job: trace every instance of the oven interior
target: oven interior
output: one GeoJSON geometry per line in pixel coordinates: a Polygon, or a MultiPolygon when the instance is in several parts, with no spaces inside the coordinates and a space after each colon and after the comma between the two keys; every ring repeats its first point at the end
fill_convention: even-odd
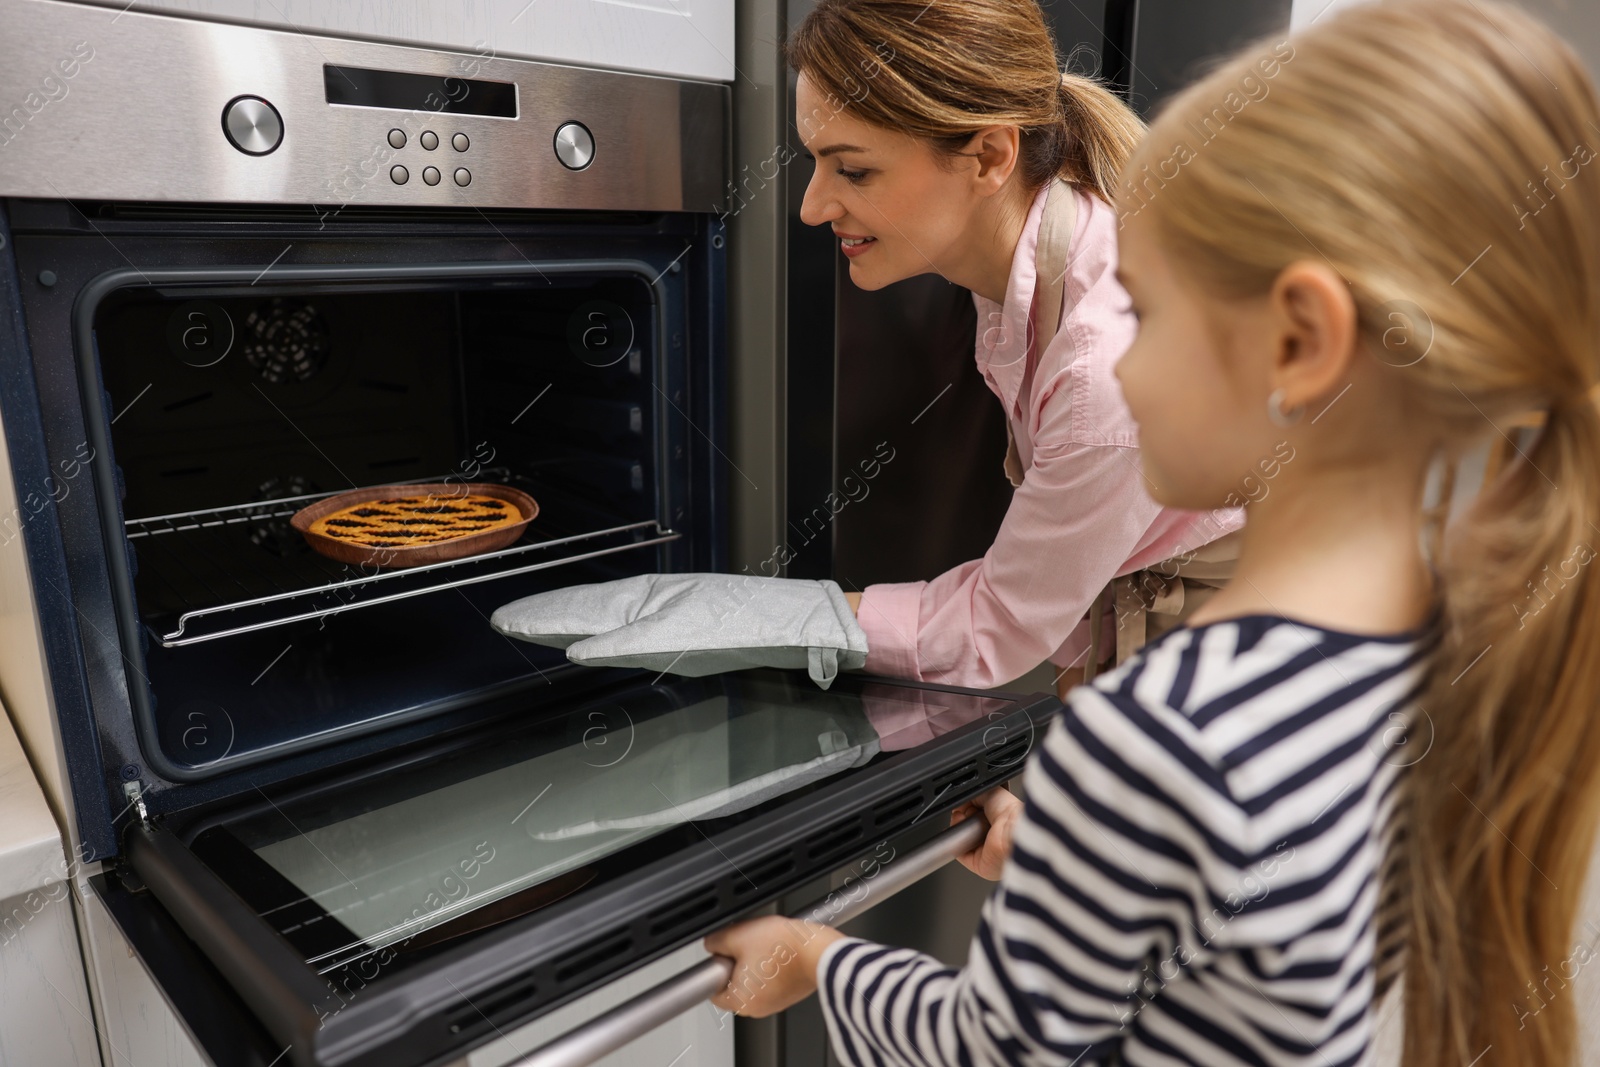
{"type": "Polygon", "coordinates": [[[499,604],[552,586],[688,567],[698,545],[688,534],[709,487],[689,477],[685,452],[689,403],[663,355],[660,297],[650,278],[630,271],[575,271],[475,280],[120,289],[96,308],[93,331],[110,454],[89,461],[111,464],[121,511],[119,544],[132,582],[122,622],[138,636],[129,694],[147,735],[173,777],[203,777],[340,736],[542,685],[568,666],[561,652],[497,636],[487,618],[499,604]],[[540,513],[511,547],[452,563],[402,569],[340,563],[316,553],[288,523],[293,512],[322,496],[396,482],[508,484],[533,496],[540,513]]]}

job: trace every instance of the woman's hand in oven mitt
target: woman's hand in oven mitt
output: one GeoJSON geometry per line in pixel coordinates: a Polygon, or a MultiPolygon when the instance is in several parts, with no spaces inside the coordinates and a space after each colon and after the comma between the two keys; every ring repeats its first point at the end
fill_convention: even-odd
{"type": "Polygon", "coordinates": [[[832,581],[770,578],[745,575],[704,573],[650,575],[544,592],[509,603],[494,611],[490,624],[504,635],[567,650],[568,658],[578,664],[636,667],[692,677],[757,666],[807,669],[812,679],[826,689],[840,671],[865,665],[867,640],[839,586],[832,581]]]}

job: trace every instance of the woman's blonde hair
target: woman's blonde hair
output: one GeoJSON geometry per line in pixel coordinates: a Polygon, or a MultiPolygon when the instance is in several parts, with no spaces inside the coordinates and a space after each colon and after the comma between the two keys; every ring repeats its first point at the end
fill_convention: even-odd
{"type": "MultiPolygon", "coordinates": [[[[786,46],[790,66],[807,76],[826,100],[864,122],[924,138],[945,155],[958,155],[976,131],[991,125],[1016,125],[1023,132],[1018,170],[1023,187],[1034,191],[1058,175],[1110,202],[1119,172],[1144,130],[1141,120],[1116,96],[1093,79],[1059,70],[1055,45],[1036,0],[821,0],[792,34],[786,46]]],[[[825,121],[831,111],[811,119],[825,121]]]]}
{"type": "Polygon", "coordinates": [[[1596,827],[1600,753],[1600,588],[1589,566],[1600,531],[1600,416],[1591,397],[1600,346],[1600,108],[1580,59],[1536,19],[1492,0],[1411,0],[1352,8],[1287,41],[1253,47],[1171,101],[1130,163],[1118,201],[1124,217],[1149,212],[1160,243],[1188,275],[1221,297],[1265,294],[1284,267],[1297,260],[1327,262],[1349,283],[1366,346],[1415,420],[1451,455],[1498,433],[1529,408],[1548,411],[1541,433],[1445,533],[1440,569],[1445,633],[1413,723],[1412,745],[1428,751],[1407,771],[1385,896],[1404,931],[1405,1064],[1552,1067],[1572,1063],[1577,1041],[1571,979],[1575,923],[1596,827]]]}

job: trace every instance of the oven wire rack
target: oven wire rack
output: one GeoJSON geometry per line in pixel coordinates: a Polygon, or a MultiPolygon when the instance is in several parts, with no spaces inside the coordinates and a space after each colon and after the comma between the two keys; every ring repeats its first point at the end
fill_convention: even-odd
{"type": "MultiPolygon", "coordinates": [[[[297,558],[298,572],[275,578],[268,570],[251,570],[245,575],[214,560],[237,548],[222,542],[249,534],[239,528],[285,520],[308,502],[347,491],[340,490],[126,520],[125,535],[134,545],[143,540],[150,551],[140,551],[140,572],[152,567],[176,593],[175,574],[205,591],[205,604],[179,592],[180,599],[192,605],[178,614],[173,628],[149,627],[162,647],[180,647],[314,619],[460,587],[514,576],[678,540],[682,534],[652,519],[539,540],[465,558],[402,569],[368,572],[307,552],[297,558]],[[194,564],[213,561],[209,580],[194,564]],[[270,591],[253,591],[245,580],[270,587],[270,591]],[[216,587],[229,582],[238,587],[234,592],[216,587]]],[[[430,478],[389,485],[419,484],[430,478]]]]}

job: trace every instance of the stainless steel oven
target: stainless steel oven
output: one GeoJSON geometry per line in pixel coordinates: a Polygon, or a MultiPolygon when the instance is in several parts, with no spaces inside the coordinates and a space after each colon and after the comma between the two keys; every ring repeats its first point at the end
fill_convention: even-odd
{"type": "Polygon", "coordinates": [[[0,480],[0,574],[26,605],[36,644],[0,652],[0,683],[84,866],[84,882],[211,1063],[444,1064],[899,838],[936,824],[961,800],[1015,773],[1052,701],[848,678],[821,692],[802,676],[767,671],[696,680],[574,667],[558,652],[501,638],[486,623],[496,605],[544,588],[652,572],[729,568],[727,317],[728,86],[38,0],[0,0],[0,103],[22,101],[0,148],[0,416],[9,463],[0,480]],[[402,570],[338,564],[312,551],[287,519],[306,504],[351,488],[450,482],[497,481],[528,492],[541,511],[517,542],[488,554],[402,570]]]}

